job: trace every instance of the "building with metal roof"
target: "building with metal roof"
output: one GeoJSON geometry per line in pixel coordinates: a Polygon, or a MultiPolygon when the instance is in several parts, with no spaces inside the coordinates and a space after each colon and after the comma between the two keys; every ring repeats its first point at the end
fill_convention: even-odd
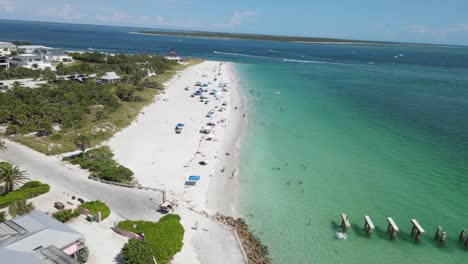
{"type": "Polygon", "coordinates": [[[84,247],[84,239],[82,235],[66,225],[38,210],[35,210],[29,213],[0,224],[0,258],[3,263],[28,264],[78,264],[74,257],[78,251],[84,247]]]}

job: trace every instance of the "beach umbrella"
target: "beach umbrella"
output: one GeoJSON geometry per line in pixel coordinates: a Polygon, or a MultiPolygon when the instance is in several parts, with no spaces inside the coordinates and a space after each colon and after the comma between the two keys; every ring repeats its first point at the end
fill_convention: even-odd
{"type": "Polygon", "coordinates": [[[184,124],[183,123],[179,123],[175,126],[178,127],[184,127],[184,124]]]}

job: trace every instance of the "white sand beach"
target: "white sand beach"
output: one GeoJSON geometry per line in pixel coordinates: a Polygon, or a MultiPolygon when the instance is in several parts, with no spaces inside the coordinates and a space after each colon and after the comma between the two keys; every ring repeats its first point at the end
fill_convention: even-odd
{"type": "Polygon", "coordinates": [[[108,143],[115,155],[117,161],[133,170],[138,183],[143,186],[166,189],[168,200],[177,204],[176,213],[180,214],[186,231],[183,250],[175,256],[174,263],[238,263],[242,263],[242,256],[232,231],[198,213],[203,212],[214,214],[219,211],[228,215],[236,216],[237,184],[237,162],[240,136],[247,123],[245,103],[240,90],[240,81],[237,77],[232,64],[210,61],[205,61],[182,72],[166,84],[166,89],[163,94],[159,95],[154,103],[145,108],[132,125],[115,135],[108,143]],[[203,95],[208,98],[208,103],[200,102],[200,96],[190,97],[201,87],[195,86],[196,81],[208,84],[203,95]],[[191,175],[201,176],[194,187],[184,185],[191,175]],[[199,132],[210,122],[214,123],[209,134],[199,132]],[[179,123],[185,124],[180,134],[175,134],[175,127],[179,123]],[[218,83],[228,83],[224,92],[218,83]],[[217,89],[216,96],[209,94],[212,89],[217,89]],[[212,117],[207,117],[209,111],[213,111],[212,117]],[[206,165],[199,165],[203,160],[206,165]],[[222,255],[225,259],[219,260],[222,255]]]}

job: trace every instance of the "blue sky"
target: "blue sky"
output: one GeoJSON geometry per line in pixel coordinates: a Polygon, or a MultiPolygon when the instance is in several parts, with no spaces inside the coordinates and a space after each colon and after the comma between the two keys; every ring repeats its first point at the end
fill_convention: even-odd
{"type": "Polygon", "coordinates": [[[303,36],[332,37],[356,39],[440,43],[468,45],[468,0],[314,0],[293,0],[289,1],[279,0],[134,0],[130,1],[114,0],[72,0],[68,1],[46,0],[0,0],[0,18],[76,23],[128,26],[139,26],[157,28],[197,30],[303,36]]]}

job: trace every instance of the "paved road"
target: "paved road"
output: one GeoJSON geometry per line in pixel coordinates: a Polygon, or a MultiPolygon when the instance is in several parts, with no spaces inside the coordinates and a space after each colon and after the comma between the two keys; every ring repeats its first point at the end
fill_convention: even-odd
{"type": "Polygon", "coordinates": [[[18,166],[23,170],[27,171],[31,179],[37,180],[48,183],[52,186],[57,185],[81,195],[90,200],[98,199],[108,204],[112,211],[128,219],[132,219],[155,220],[159,218],[159,214],[155,211],[157,206],[162,200],[162,198],[159,192],[147,191],[109,185],[93,181],[87,178],[89,173],[75,166],[63,161],[58,156],[47,156],[14,142],[6,141],[7,151],[0,151],[0,160],[8,161],[18,166]]]}

